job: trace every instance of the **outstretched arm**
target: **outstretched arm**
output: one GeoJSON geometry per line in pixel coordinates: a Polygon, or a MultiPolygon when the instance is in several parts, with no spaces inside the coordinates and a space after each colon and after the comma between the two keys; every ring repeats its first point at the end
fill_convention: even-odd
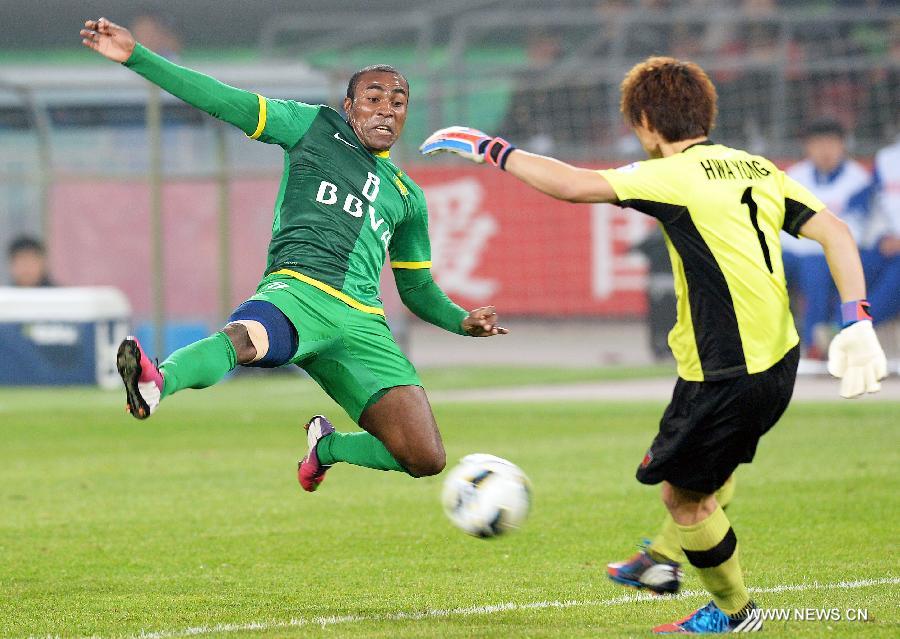
{"type": "Polygon", "coordinates": [[[601,175],[595,171],[576,167],[555,159],[516,149],[508,158],[505,167],[506,171],[531,186],[554,198],[570,202],[585,203],[608,203],[617,201],[616,194],[609,182],[601,175]]]}
{"type": "Polygon", "coordinates": [[[264,122],[260,116],[260,106],[263,98],[253,93],[232,87],[203,74],[177,65],[156,54],[137,43],[129,30],[104,18],[88,20],[80,33],[83,45],[116,62],[122,63],[154,84],[191,105],[239,128],[251,137],[258,137],[261,131],[257,131],[260,122],[264,122]]]}
{"type": "Polygon", "coordinates": [[[423,320],[448,331],[463,335],[482,337],[508,333],[508,330],[497,325],[498,318],[494,306],[484,307],[468,312],[450,300],[434,280],[428,268],[409,269],[405,268],[394,268],[395,281],[402,301],[409,310],[423,320]]]}
{"type": "Polygon", "coordinates": [[[421,152],[427,156],[448,151],[479,163],[486,162],[505,170],[530,186],[557,199],[573,202],[617,202],[617,197],[613,188],[605,178],[595,171],[576,167],[555,159],[519,150],[501,138],[494,138],[476,129],[455,126],[436,131],[420,147],[421,152]]]}

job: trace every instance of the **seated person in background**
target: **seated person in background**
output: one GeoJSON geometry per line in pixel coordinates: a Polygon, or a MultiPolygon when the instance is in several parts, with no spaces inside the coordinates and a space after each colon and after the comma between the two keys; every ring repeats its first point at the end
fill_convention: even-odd
{"type": "Polygon", "coordinates": [[[8,256],[11,286],[20,287],[38,287],[55,286],[49,275],[45,247],[41,241],[29,236],[20,236],[11,242],[8,249],[8,256]]]}
{"type": "MultiPolygon", "coordinates": [[[[863,216],[849,214],[848,202],[869,185],[871,179],[867,170],[859,163],[847,156],[846,133],[842,125],[834,119],[822,119],[811,122],[804,134],[805,158],[787,169],[786,173],[808,189],[825,203],[829,209],[848,223],[858,244],[864,241],[863,216]]],[[[821,359],[832,336],[829,325],[838,303],[837,295],[822,248],[818,243],[802,238],[795,238],[782,231],[781,236],[785,272],[789,287],[802,296],[803,308],[800,330],[801,341],[807,357],[821,359]]]]}
{"type": "Polygon", "coordinates": [[[881,322],[897,319],[900,314],[900,136],[894,142],[877,153],[874,160],[874,172],[870,192],[854,199],[865,213],[871,210],[876,239],[873,246],[860,252],[869,287],[869,299],[873,305],[877,303],[882,311],[877,319],[881,322]]]}

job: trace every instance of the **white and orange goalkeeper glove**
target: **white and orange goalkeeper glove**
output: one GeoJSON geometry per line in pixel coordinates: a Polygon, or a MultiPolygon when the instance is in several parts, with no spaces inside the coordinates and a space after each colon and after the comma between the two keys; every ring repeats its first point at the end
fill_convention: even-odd
{"type": "Polygon", "coordinates": [[[438,130],[426,139],[420,147],[420,152],[428,156],[444,152],[449,152],[477,163],[485,162],[504,170],[508,155],[517,148],[501,137],[493,137],[480,130],[468,127],[458,126],[453,126],[438,130]]]}
{"type": "Polygon", "coordinates": [[[854,398],[866,393],[875,393],[881,389],[880,380],[887,376],[887,365],[886,358],[873,327],[871,318],[868,314],[868,304],[863,301],[844,303],[842,310],[846,324],[848,313],[854,313],[859,317],[864,319],[852,320],[831,342],[828,353],[828,372],[841,380],[840,395],[845,398],[854,398]]]}

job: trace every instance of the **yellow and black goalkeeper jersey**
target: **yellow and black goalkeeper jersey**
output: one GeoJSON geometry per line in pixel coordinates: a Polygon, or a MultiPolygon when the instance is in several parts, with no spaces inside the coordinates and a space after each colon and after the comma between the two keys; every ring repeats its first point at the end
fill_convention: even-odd
{"type": "Polygon", "coordinates": [[[670,157],[639,162],[617,169],[600,171],[616,192],[620,206],[633,208],[658,219],[665,233],[673,268],[678,305],[677,321],[669,336],[669,343],[678,364],[679,377],[691,381],[709,381],[766,371],[800,341],[789,308],[779,235],[781,228],[796,236],[801,226],[826,205],[765,158],[705,141],[670,157]]]}

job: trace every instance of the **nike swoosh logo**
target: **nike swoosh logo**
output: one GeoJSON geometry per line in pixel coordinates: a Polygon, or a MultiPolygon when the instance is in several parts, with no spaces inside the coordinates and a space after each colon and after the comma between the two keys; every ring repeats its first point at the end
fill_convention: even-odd
{"type": "Polygon", "coordinates": [[[333,137],[338,140],[342,142],[348,146],[352,148],[357,149],[358,147],[347,141],[341,137],[339,132],[336,132],[333,137]]]}

